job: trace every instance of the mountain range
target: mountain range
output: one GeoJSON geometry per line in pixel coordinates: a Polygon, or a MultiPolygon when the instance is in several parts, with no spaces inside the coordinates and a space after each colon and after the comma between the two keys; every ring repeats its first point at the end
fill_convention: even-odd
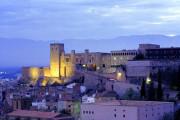
{"type": "Polygon", "coordinates": [[[70,52],[71,50],[75,50],[78,52],[83,52],[85,48],[91,51],[105,52],[109,52],[112,50],[133,49],[137,49],[139,44],[146,43],[156,44],[160,44],[162,48],[163,47],[180,47],[180,36],[175,36],[155,35],[134,35],[132,36],[122,36],[111,39],[74,39],[58,40],[54,41],[34,40],[18,38],[0,38],[0,68],[3,67],[8,67],[35,66],[47,66],[49,63],[49,44],[55,42],[64,43],[65,45],[65,50],[66,52],[70,52]]]}

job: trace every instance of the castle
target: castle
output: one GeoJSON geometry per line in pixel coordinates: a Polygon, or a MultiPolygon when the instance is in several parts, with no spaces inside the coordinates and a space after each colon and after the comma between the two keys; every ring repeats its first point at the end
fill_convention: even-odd
{"type": "Polygon", "coordinates": [[[22,70],[22,79],[29,82],[34,85],[40,81],[40,84],[43,86],[50,83],[50,84],[57,83],[61,84],[69,81],[75,74],[76,69],[79,68],[84,68],[95,71],[102,70],[106,68],[110,68],[111,59],[109,58],[111,57],[110,53],[91,52],[91,53],[86,49],[84,53],[75,53],[75,50],[72,50],[71,53],[65,53],[64,46],[64,44],[56,43],[52,43],[54,44],[50,44],[50,66],[48,67],[23,67],[22,70]]]}
{"type": "Polygon", "coordinates": [[[72,50],[71,53],[65,53],[64,44],[56,43],[52,43],[54,44],[50,44],[50,63],[49,67],[23,67],[22,72],[22,79],[29,82],[34,85],[38,83],[44,86],[47,84],[51,84],[56,83],[62,84],[74,79],[73,77],[79,76],[78,73],[83,73],[82,69],[83,70],[94,71],[98,73],[109,74],[114,74],[117,80],[124,80],[124,75],[129,80],[139,79],[143,78],[143,79],[147,78],[152,70],[150,69],[155,64],[158,64],[155,66],[174,66],[174,64],[178,64],[175,66],[179,66],[180,52],[180,48],[162,48],[158,45],[152,44],[140,44],[138,50],[125,50],[111,51],[110,53],[96,52],[90,52],[86,49],[84,53],[76,53],[75,50],[72,50]],[[142,77],[141,73],[146,73],[142,77]],[[138,73],[138,71],[139,70],[142,72],[138,73]],[[143,70],[139,69],[143,68],[143,70]],[[141,61],[137,60],[140,59],[141,61]],[[168,62],[169,64],[165,63],[168,62]]]}

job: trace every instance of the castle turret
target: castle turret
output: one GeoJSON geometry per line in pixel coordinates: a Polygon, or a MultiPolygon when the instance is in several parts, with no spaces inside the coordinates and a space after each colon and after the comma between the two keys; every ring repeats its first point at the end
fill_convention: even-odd
{"type": "Polygon", "coordinates": [[[61,59],[61,54],[64,53],[64,44],[54,43],[55,44],[51,44],[50,47],[50,71],[51,77],[61,78],[59,77],[61,76],[60,73],[61,61],[60,63],[61,59]]]}
{"type": "Polygon", "coordinates": [[[89,50],[87,48],[85,51],[85,58],[84,56],[85,62],[84,60],[85,64],[88,64],[89,60],[89,50]]]}

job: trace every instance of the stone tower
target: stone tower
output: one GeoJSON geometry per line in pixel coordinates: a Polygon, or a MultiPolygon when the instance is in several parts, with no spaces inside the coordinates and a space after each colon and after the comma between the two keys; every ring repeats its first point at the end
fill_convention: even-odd
{"type": "Polygon", "coordinates": [[[64,52],[64,44],[54,43],[52,44],[50,44],[50,73],[51,77],[58,78],[62,77],[61,76],[60,73],[61,61],[60,63],[61,59],[61,54],[65,53],[64,52]]]}

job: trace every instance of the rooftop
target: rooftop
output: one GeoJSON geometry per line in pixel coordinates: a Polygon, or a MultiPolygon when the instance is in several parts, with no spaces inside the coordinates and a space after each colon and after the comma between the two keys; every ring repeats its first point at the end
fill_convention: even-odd
{"type": "Polygon", "coordinates": [[[59,115],[58,113],[48,112],[33,111],[23,110],[18,110],[14,111],[8,114],[8,116],[16,116],[25,117],[40,118],[47,119],[54,118],[59,115]]]}
{"type": "Polygon", "coordinates": [[[171,104],[169,103],[174,104],[170,102],[165,102],[151,101],[136,101],[132,100],[134,101],[130,100],[115,100],[113,101],[109,101],[107,102],[103,101],[99,101],[95,103],[89,103],[91,104],[98,105],[113,106],[135,106],[133,107],[147,106],[150,105],[148,106],[156,105],[167,104],[171,104]]]}

